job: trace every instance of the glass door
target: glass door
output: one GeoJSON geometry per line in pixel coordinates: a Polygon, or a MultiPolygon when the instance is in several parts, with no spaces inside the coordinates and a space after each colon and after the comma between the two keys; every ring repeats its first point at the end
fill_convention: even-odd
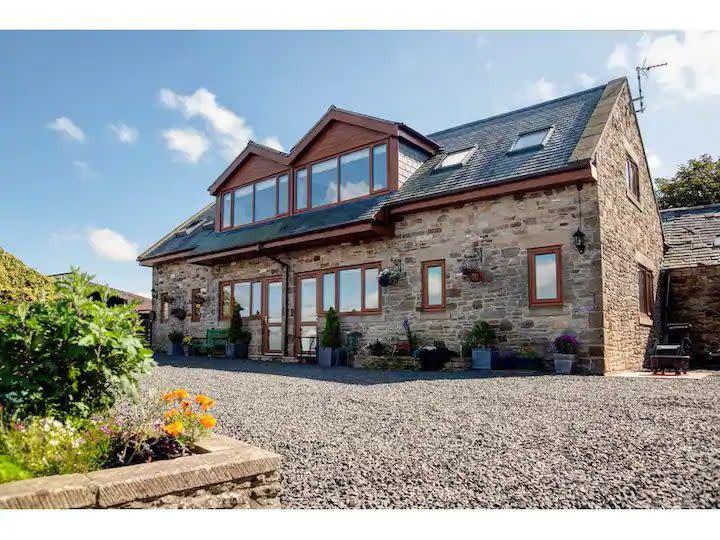
{"type": "Polygon", "coordinates": [[[283,347],[282,329],[283,321],[283,284],[281,278],[273,278],[265,281],[264,285],[266,289],[263,323],[264,323],[263,334],[263,353],[283,353],[283,347]]]}
{"type": "Polygon", "coordinates": [[[317,286],[317,276],[303,278],[299,279],[298,290],[299,297],[298,304],[299,317],[297,317],[298,322],[296,346],[296,355],[301,354],[314,354],[317,346],[317,321],[318,317],[317,302],[318,295],[317,286]]]}

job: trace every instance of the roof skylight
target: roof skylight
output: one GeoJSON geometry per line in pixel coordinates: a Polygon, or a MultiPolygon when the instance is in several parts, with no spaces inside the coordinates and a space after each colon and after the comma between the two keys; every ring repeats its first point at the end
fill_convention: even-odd
{"type": "Polygon", "coordinates": [[[529,132],[520,134],[507,153],[510,153],[541,148],[545,146],[550,138],[554,130],[553,126],[546,128],[529,132]]]}
{"type": "Polygon", "coordinates": [[[469,159],[476,149],[475,146],[458,151],[452,152],[446,155],[436,167],[435,169],[439,170],[457,167],[462,167],[469,159]]]}

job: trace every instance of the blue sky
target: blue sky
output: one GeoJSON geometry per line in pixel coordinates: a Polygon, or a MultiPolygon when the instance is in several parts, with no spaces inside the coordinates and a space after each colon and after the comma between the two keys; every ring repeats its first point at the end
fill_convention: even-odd
{"type": "Polygon", "coordinates": [[[137,266],[135,256],[211,200],[206,190],[248,138],[289,149],[332,104],[405,123],[427,133],[514,109],[628,75],[635,90],[634,65],[646,55],[651,62],[670,61],[671,67],[655,71],[644,86],[649,111],[639,117],[654,176],[672,174],[676,165],[704,152],[716,155],[720,131],[720,33],[560,32],[163,32],[0,32],[0,186],[0,246],[44,273],[64,272],[73,264],[98,275],[99,280],[128,291],[150,293],[151,270],[137,266]]]}

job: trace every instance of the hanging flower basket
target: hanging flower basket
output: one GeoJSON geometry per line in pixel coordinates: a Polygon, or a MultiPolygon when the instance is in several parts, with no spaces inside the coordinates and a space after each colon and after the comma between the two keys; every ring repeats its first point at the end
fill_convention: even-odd
{"type": "Polygon", "coordinates": [[[396,268],[388,268],[381,271],[378,276],[378,281],[381,286],[389,286],[397,284],[400,280],[401,276],[400,270],[396,268]]]}
{"type": "Polygon", "coordinates": [[[178,307],[177,308],[173,308],[170,310],[170,314],[176,318],[181,321],[185,319],[187,314],[185,309],[178,307]]]}
{"type": "Polygon", "coordinates": [[[467,281],[474,282],[479,282],[483,281],[483,272],[480,270],[479,265],[475,264],[476,263],[463,262],[460,268],[462,274],[467,281]]]}

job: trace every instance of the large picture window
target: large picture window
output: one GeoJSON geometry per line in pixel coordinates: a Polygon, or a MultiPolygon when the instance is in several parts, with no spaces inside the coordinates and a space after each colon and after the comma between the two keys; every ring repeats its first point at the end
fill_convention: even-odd
{"type": "Polygon", "coordinates": [[[227,229],[267,220],[277,216],[287,214],[289,202],[288,175],[285,174],[266,179],[237,188],[230,192],[223,194],[222,199],[222,228],[227,229]]]}
{"type": "Polygon", "coordinates": [[[561,252],[560,246],[551,246],[553,247],[533,248],[528,250],[529,296],[529,305],[534,306],[562,305],[563,301],[562,291],[561,252]]]}
{"type": "MultiPolygon", "coordinates": [[[[341,314],[366,313],[378,313],[381,309],[380,289],[378,285],[378,276],[380,269],[380,263],[370,263],[362,265],[324,270],[316,272],[302,273],[300,281],[303,287],[309,287],[308,282],[313,281],[313,293],[317,292],[317,299],[313,301],[317,308],[318,314],[326,313],[331,306],[341,314]]],[[[310,291],[303,290],[302,294],[305,299],[310,291]]],[[[303,310],[306,302],[303,299],[303,310]]],[[[302,315],[304,320],[306,315],[302,315]]]]}
{"type": "Polygon", "coordinates": [[[445,260],[437,260],[435,261],[427,261],[422,263],[422,307],[424,311],[444,310],[446,306],[445,291],[445,260]]]}

